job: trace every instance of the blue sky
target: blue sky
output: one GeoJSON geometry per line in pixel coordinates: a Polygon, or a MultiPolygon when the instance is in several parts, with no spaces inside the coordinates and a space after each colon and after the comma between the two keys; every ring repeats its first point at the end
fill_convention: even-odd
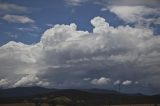
{"type": "MultiPolygon", "coordinates": [[[[53,24],[51,25],[60,24],[66,24],[75,23],[78,25],[78,29],[81,30],[86,30],[91,32],[93,27],[90,23],[90,20],[96,16],[101,16],[107,19],[107,20],[111,25],[116,26],[120,25],[125,24],[125,23],[117,18],[116,15],[108,11],[101,11],[102,6],[92,3],[94,2],[84,4],[84,5],[79,6],[75,6],[67,5],[65,1],[61,0],[46,0],[48,1],[41,0],[37,2],[37,1],[16,0],[12,1],[6,0],[5,1],[1,0],[2,3],[8,3],[15,4],[18,6],[22,6],[27,8],[28,9],[24,12],[20,12],[16,11],[10,12],[9,13],[19,15],[23,15],[29,17],[35,21],[35,22],[36,23],[32,24],[10,23],[2,19],[0,19],[0,25],[1,29],[0,34],[1,32],[0,44],[2,45],[12,40],[18,42],[22,42],[27,44],[31,44],[39,41],[42,34],[45,30],[49,28],[50,27],[46,25],[49,24],[53,24]],[[24,31],[20,31],[16,28],[29,28],[34,27],[32,26],[39,28],[35,31],[32,31],[28,32],[24,31]]],[[[3,15],[8,14],[7,12],[5,12],[0,16],[3,17],[3,15]]]]}
{"type": "Polygon", "coordinates": [[[112,89],[117,90],[117,85],[122,84],[122,92],[135,93],[137,92],[149,94],[155,94],[160,93],[160,46],[160,13],[159,0],[90,0],[11,0],[0,0],[0,87],[5,88],[9,88],[23,86],[40,86],[52,88],[95,88],[112,89]]]}
{"type": "MultiPolygon", "coordinates": [[[[5,14],[22,15],[27,16],[35,21],[35,23],[31,24],[11,23],[6,21],[2,19],[0,19],[0,28],[1,26],[0,34],[1,32],[0,40],[0,44],[2,45],[10,41],[22,42],[28,44],[32,44],[39,41],[44,31],[50,27],[51,26],[47,26],[47,24],[49,25],[62,24],[66,24],[75,23],[78,25],[78,29],[81,30],[86,30],[90,32],[92,31],[93,27],[90,23],[89,21],[93,18],[97,16],[105,17],[104,18],[108,21],[110,25],[115,26],[122,25],[126,25],[126,23],[122,20],[118,18],[115,14],[107,10],[105,11],[101,11],[101,9],[105,7],[104,6],[96,3],[96,1],[85,1],[87,2],[79,5],[69,5],[67,4],[67,0],[66,1],[62,0],[46,0],[48,1],[41,0],[37,1],[15,0],[12,1],[8,0],[1,0],[1,3],[7,3],[14,4],[18,6],[21,6],[26,8],[26,10],[21,12],[16,10],[11,11],[11,10],[4,12],[4,10],[1,10],[2,13],[0,15],[2,18],[5,14]],[[33,31],[29,31],[28,32],[27,28],[34,27],[38,28],[33,31]],[[25,28],[27,31],[21,31],[16,28],[25,28]]],[[[153,25],[153,29],[158,36],[159,32],[159,25],[153,25]]]]}

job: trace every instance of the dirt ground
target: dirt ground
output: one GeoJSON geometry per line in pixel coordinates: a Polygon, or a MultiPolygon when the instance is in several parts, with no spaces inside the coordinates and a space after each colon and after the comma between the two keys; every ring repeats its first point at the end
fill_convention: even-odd
{"type": "MultiPolygon", "coordinates": [[[[18,103],[14,104],[0,104],[0,106],[35,106],[35,104],[31,103],[18,103]]],[[[160,106],[160,104],[154,105],[156,104],[129,104],[127,105],[102,105],[105,106],[160,106]]],[[[49,106],[47,104],[43,104],[40,106],[49,106]]]]}
{"type": "MultiPolygon", "coordinates": [[[[33,103],[18,103],[14,104],[0,104],[0,106],[35,106],[35,104],[33,103]]],[[[40,106],[49,106],[47,104],[43,104],[40,106]]]]}
{"type": "Polygon", "coordinates": [[[106,106],[160,106],[160,104],[154,105],[156,104],[129,104],[127,105],[103,105],[106,106]]]}

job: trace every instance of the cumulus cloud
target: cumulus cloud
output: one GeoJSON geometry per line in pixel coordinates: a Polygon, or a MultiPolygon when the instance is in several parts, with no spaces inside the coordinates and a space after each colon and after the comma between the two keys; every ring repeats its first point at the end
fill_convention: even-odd
{"type": "Polygon", "coordinates": [[[91,82],[92,84],[97,85],[106,85],[107,84],[112,80],[109,78],[102,77],[98,79],[93,79],[91,82]]]}
{"type": "MultiPolygon", "coordinates": [[[[111,81],[115,81],[118,79],[122,81],[126,81],[121,83],[133,83],[133,81],[141,81],[142,87],[147,88],[160,88],[160,81],[159,83],[160,73],[159,71],[160,67],[160,36],[154,36],[153,31],[147,28],[140,28],[128,26],[123,26],[113,27],[109,25],[104,18],[98,17],[93,18],[90,23],[94,26],[93,32],[90,33],[86,31],[78,31],[77,26],[73,23],[69,25],[56,25],[52,28],[45,31],[41,39],[37,44],[31,45],[26,45],[22,43],[17,42],[10,42],[0,47],[0,78],[10,79],[10,85],[15,86],[20,86],[41,85],[45,86],[62,88],[81,87],[86,87],[102,85],[107,87],[108,83],[112,87],[115,83],[111,81]],[[90,81],[84,81],[84,78],[90,78],[90,81]],[[107,78],[101,76],[109,76],[107,78]],[[130,78],[130,82],[126,80],[130,78]]],[[[160,92],[155,90],[149,92],[160,92]]],[[[145,92],[143,89],[141,92],[145,92]]]]}
{"type": "Polygon", "coordinates": [[[33,83],[37,82],[39,79],[39,78],[33,75],[28,75],[24,77],[23,77],[13,85],[16,87],[19,86],[33,86],[33,83]]]}
{"type": "Polygon", "coordinates": [[[123,80],[122,85],[128,85],[132,84],[132,81],[128,80],[124,81],[123,80]]]}
{"type": "Polygon", "coordinates": [[[39,79],[40,78],[35,75],[30,75],[32,74],[28,75],[23,77],[14,84],[13,87],[24,86],[32,86],[36,85],[41,86],[46,86],[44,87],[49,86],[49,82],[45,81],[42,81],[39,79]]]}
{"type": "Polygon", "coordinates": [[[27,23],[34,23],[34,20],[29,18],[29,17],[24,16],[14,15],[7,14],[3,16],[2,19],[9,22],[16,23],[26,24],[27,23]]]}

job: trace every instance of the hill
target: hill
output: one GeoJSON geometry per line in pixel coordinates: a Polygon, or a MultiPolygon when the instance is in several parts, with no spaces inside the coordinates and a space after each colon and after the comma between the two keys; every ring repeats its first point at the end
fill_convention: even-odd
{"type": "Polygon", "coordinates": [[[120,93],[116,91],[111,90],[99,89],[85,89],[81,90],[75,89],[51,89],[39,87],[20,87],[18,88],[14,88],[2,90],[0,92],[0,103],[12,103],[23,102],[25,99],[26,101],[34,103],[38,101],[45,103],[48,103],[48,101],[56,100],[60,100],[64,98],[68,98],[67,100],[74,101],[74,103],[76,103],[80,101],[86,104],[88,105],[86,106],[94,106],[108,104],[160,104],[160,95],[157,95],[149,96],[137,93],[138,94],[126,94],[120,93]],[[58,98],[58,99],[55,98],[59,97],[58,98]],[[61,98],[62,96],[63,98],[61,98]]]}

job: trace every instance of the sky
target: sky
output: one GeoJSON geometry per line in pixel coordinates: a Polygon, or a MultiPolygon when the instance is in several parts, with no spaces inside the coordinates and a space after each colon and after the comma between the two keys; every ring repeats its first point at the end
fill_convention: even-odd
{"type": "Polygon", "coordinates": [[[118,90],[118,86],[121,85],[122,92],[129,93],[135,93],[156,94],[160,93],[160,23],[160,0],[80,0],[4,0],[0,0],[0,88],[8,88],[32,86],[40,86],[50,88],[57,88],[64,89],[68,88],[83,89],[96,88],[118,90]]]}

